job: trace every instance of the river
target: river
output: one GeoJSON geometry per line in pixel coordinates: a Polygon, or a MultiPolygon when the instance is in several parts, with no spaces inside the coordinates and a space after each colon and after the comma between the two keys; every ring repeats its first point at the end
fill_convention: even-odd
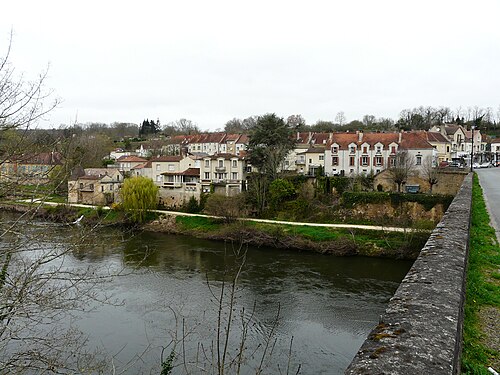
{"type": "MultiPolygon", "coordinates": [[[[281,372],[295,374],[300,365],[300,374],[341,374],[348,365],[371,329],[375,326],[387,303],[411,265],[411,261],[357,257],[340,258],[312,253],[261,248],[240,248],[234,245],[188,237],[145,232],[129,234],[115,228],[103,228],[95,232],[90,239],[67,255],[66,267],[93,267],[103,272],[120,270],[122,275],[99,284],[98,294],[111,296],[112,304],[93,303],[71,321],[90,338],[86,347],[99,349],[113,359],[113,366],[127,374],[160,373],[162,347],[166,347],[163,359],[175,348],[174,373],[185,373],[185,368],[194,373],[202,373],[192,365],[197,357],[198,366],[210,367],[217,359],[216,341],[219,316],[224,328],[231,308],[224,304],[220,313],[218,301],[221,294],[222,281],[226,279],[224,302],[230,302],[231,280],[241,264],[241,270],[234,294],[232,309],[234,320],[228,335],[228,357],[235,356],[243,335],[245,339],[242,373],[255,373],[264,352],[263,373],[273,374],[281,372]]],[[[44,246],[58,246],[81,229],[38,222],[30,225],[50,234],[50,240],[45,240],[44,246]]],[[[220,336],[222,348],[225,336],[223,331],[220,336]]]]}

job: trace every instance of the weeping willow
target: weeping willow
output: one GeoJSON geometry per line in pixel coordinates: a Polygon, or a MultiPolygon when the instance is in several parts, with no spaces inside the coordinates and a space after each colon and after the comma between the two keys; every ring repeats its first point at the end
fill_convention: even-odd
{"type": "Polygon", "coordinates": [[[157,202],[158,188],[151,179],[141,176],[126,178],[121,189],[122,203],[123,207],[128,213],[133,221],[141,223],[145,221],[147,212],[157,207],[157,202]]]}

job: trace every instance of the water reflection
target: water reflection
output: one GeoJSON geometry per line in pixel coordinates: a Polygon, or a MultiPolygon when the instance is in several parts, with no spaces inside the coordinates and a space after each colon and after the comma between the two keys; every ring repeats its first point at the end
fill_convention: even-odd
{"type": "MultiPolygon", "coordinates": [[[[214,339],[217,316],[216,297],[220,291],[222,281],[229,279],[239,264],[234,245],[185,237],[153,233],[127,233],[115,228],[100,229],[89,233],[86,228],[65,227],[42,223],[36,223],[46,235],[44,240],[56,247],[72,238],[85,236],[83,241],[72,250],[73,264],[122,267],[127,274],[102,285],[103,291],[125,301],[122,306],[95,305],[95,311],[83,314],[78,323],[81,329],[90,335],[90,345],[100,346],[114,357],[116,366],[124,366],[132,359],[128,374],[159,372],[161,347],[166,346],[172,336],[179,333],[183,324],[192,331],[184,347],[188,354],[196,350],[197,344],[201,342],[209,346],[214,339]],[[140,360],[135,361],[138,353],[142,353],[140,360]]],[[[290,337],[294,337],[293,363],[302,365],[302,373],[329,374],[342,373],[371,329],[375,325],[387,302],[410,267],[412,262],[358,257],[338,258],[313,253],[249,247],[246,252],[246,258],[236,291],[235,313],[245,311],[243,318],[253,317],[248,332],[248,347],[256,346],[264,340],[272,328],[279,308],[280,314],[276,335],[276,363],[282,364],[288,350],[290,337]]],[[[241,333],[236,331],[231,336],[231,344],[236,346],[241,333]]],[[[256,364],[251,360],[247,372],[256,364]]]]}

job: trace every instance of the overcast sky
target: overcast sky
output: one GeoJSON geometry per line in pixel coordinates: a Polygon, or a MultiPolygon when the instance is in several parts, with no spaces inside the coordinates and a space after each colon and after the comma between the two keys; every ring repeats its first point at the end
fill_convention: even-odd
{"type": "Polygon", "coordinates": [[[42,126],[57,127],[61,124],[120,121],[138,123],[145,118],[160,119],[162,124],[182,118],[191,119],[203,129],[223,128],[227,120],[274,112],[283,117],[301,113],[310,124],[320,120],[333,120],[339,111],[344,111],[348,121],[360,118],[365,114],[396,118],[401,110],[422,105],[458,107],[476,106],[497,108],[500,104],[500,2],[496,0],[454,1],[442,0],[272,1],[206,1],[63,1],[17,0],[2,3],[2,21],[0,25],[0,52],[6,51],[11,27],[14,33],[11,63],[28,78],[34,77],[49,64],[48,85],[63,102],[42,126]]]}

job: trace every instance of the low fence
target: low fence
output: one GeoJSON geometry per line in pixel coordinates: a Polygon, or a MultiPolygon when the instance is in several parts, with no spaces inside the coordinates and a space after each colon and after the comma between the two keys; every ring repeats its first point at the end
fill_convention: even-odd
{"type": "Polygon", "coordinates": [[[345,373],[350,375],[359,374],[459,374],[462,339],[463,312],[468,251],[470,218],[472,195],[472,174],[468,174],[464,180],[460,190],[440,222],[435,229],[410,270],[391,299],[377,326],[369,335],[345,373]]]}

